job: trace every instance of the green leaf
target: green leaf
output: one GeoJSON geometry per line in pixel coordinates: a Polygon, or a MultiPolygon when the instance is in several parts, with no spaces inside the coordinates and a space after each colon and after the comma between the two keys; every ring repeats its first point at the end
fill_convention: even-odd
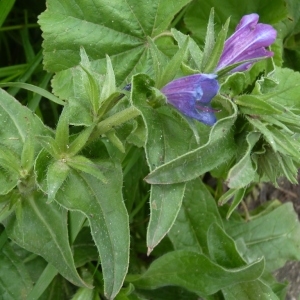
{"type": "Polygon", "coordinates": [[[161,84],[163,78],[162,76],[163,70],[166,66],[168,61],[167,62],[167,57],[160,51],[154,42],[149,36],[147,40],[147,41],[149,44],[150,53],[151,55],[153,64],[154,72],[155,77],[154,77],[156,85],[156,86],[160,88],[164,86],[164,84],[161,84]]]}
{"type": "Polygon", "coordinates": [[[222,222],[216,204],[215,200],[211,195],[206,187],[199,178],[192,181],[188,182],[186,188],[182,206],[174,224],[171,229],[168,235],[176,250],[191,250],[208,255],[207,234],[208,229],[212,223],[216,223],[222,226],[222,222]]]}
{"type": "Polygon", "coordinates": [[[225,287],[241,282],[255,280],[261,275],[264,269],[264,260],[259,260],[245,267],[230,269],[226,269],[216,264],[202,254],[186,251],[175,251],[166,254],[154,261],[146,272],[141,277],[136,280],[131,280],[136,287],[146,289],[152,289],[167,285],[174,285],[183,287],[190,291],[194,292],[201,296],[210,295],[225,287]]]}
{"type": "Polygon", "coordinates": [[[210,11],[209,17],[207,25],[207,31],[206,31],[204,47],[203,54],[203,59],[201,63],[201,71],[205,69],[206,65],[209,63],[209,59],[214,48],[215,44],[215,39],[214,20],[214,8],[212,7],[210,11]]]}
{"type": "Polygon", "coordinates": [[[266,271],[273,271],[283,266],[287,260],[299,260],[300,258],[299,250],[300,244],[300,227],[297,215],[295,213],[291,203],[287,203],[280,206],[271,212],[253,220],[247,223],[243,222],[230,222],[226,224],[226,230],[235,241],[239,241],[238,246],[243,244],[243,252],[241,248],[239,253],[243,253],[243,258],[250,262],[264,256],[266,261],[266,271]]]}
{"type": "Polygon", "coordinates": [[[107,66],[106,67],[106,74],[105,79],[103,85],[103,90],[102,88],[100,99],[103,101],[108,98],[111,94],[115,93],[116,89],[116,85],[114,72],[111,61],[108,55],[106,55],[107,66]]]}
{"type": "MultiPolygon", "coordinates": [[[[177,118],[170,114],[170,109],[166,106],[156,109],[152,108],[147,102],[147,94],[151,93],[151,81],[148,76],[140,74],[133,77],[131,100],[133,105],[140,111],[144,121],[147,132],[147,139],[145,147],[147,162],[150,169],[162,164],[165,162],[175,158],[189,150],[192,145],[196,143],[192,132],[184,120],[177,115],[177,118]],[[178,139],[178,135],[185,136],[185,141],[178,139]]],[[[184,194],[185,184],[181,183],[169,186],[163,185],[152,186],[150,196],[150,221],[148,226],[147,237],[148,255],[171,228],[175,220],[181,205],[182,199],[184,194]]]]}
{"type": "Polygon", "coordinates": [[[203,72],[206,73],[213,73],[215,70],[218,64],[223,51],[225,41],[227,34],[230,19],[229,17],[219,33],[215,43],[212,50],[208,49],[207,51],[212,51],[208,53],[210,54],[203,54],[207,57],[209,57],[209,59],[207,59],[207,63],[203,67],[203,72]]]}
{"type": "Polygon", "coordinates": [[[264,300],[280,300],[270,287],[261,281],[259,280],[254,280],[256,281],[240,283],[236,285],[231,286],[227,288],[222,289],[223,294],[226,300],[246,299],[249,300],[257,300],[257,298],[259,294],[259,299],[264,300]]]}
{"type": "MultiPolygon", "coordinates": [[[[200,71],[201,63],[203,54],[199,47],[194,40],[190,37],[189,36],[188,48],[189,54],[190,52],[191,59],[188,60],[189,64],[190,65],[200,71]]],[[[184,45],[184,41],[185,43],[186,39],[188,36],[173,28],[172,27],[171,31],[174,37],[178,43],[178,45],[181,49],[184,45]]]]}
{"type": "Polygon", "coordinates": [[[2,25],[4,22],[7,16],[12,8],[14,4],[15,0],[2,0],[0,3],[0,27],[2,27],[2,25]]]}
{"type": "Polygon", "coordinates": [[[182,300],[199,300],[199,297],[194,293],[192,293],[182,288],[174,286],[167,286],[165,287],[160,288],[153,290],[135,290],[135,295],[136,293],[139,297],[138,299],[144,299],[140,297],[145,297],[147,298],[145,299],[166,300],[175,300],[173,299],[182,300]]]}
{"type": "Polygon", "coordinates": [[[300,92],[300,82],[299,84],[300,76],[300,72],[294,72],[293,70],[285,68],[276,68],[273,77],[278,83],[273,91],[268,93],[262,96],[267,100],[269,99],[273,102],[281,104],[285,107],[289,107],[293,109],[300,109],[300,105],[298,100],[298,96],[300,92]]]}
{"type": "MultiPolygon", "coordinates": [[[[52,265],[48,264],[41,275],[36,282],[33,288],[26,299],[37,300],[41,299],[41,296],[44,292],[51,284],[55,284],[55,277],[58,273],[57,269],[52,265]]],[[[55,285],[55,289],[51,290],[51,295],[53,295],[54,299],[57,294],[59,290],[55,285]],[[55,291],[53,294],[53,290],[55,291]]],[[[63,282],[61,277],[58,277],[58,278],[63,282]]],[[[61,294],[58,295],[61,297],[61,294]]]]}
{"type": "Polygon", "coordinates": [[[48,167],[47,174],[47,184],[48,190],[47,188],[48,196],[48,200],[47,202],[48,204],[54,200],[57,192],[61,187],[65,180],[66,180],[69,173],[70,168],[68,166],[66,162],[59,160],[53,163],[48,167]]]}
{"type": "Polygon", "coordinates": [[[24,170],[26,170],[27,175],[28,174],[34,164],[35,154],[34,144],[34,140],[30,133],[29,133],[26,138],[25,140],[23,149],[21,155],[21,165],[24,170]]]}
{"type": "Polygon", "coordinates": [[[40,255],[53,265],[62,275],[75,285],[90,287],[79,277],[74,264],[73,257],[70,246],[68,242],[67,221],[67,211],[53,202],[51,205],[46,204],[46,200],[43,194],[39,192],[36,192],[20,202],[19,213],[15,216],[11,216],[5,223],[6,230],[9,237],[20,246],[31,252],[40,255]]]}
{"type": "Polygon", "coordinates": [[[56,201],[62,206],[70,210],[81,211],[88,219],[94,241],[100,254],[101,264],[104,280],[104,290],[106,298],[113,299],[122,286],[124,278],[127,272],[129,255],[129,236],[128,215],[122,197],[122,179],[121,166],[110,161],[99,161],[98,163],[94,162],[98,169],[103,171],[104,176],[108,179],[106,184],[97,178],[84,172],[78,172],[71,169],[68,179],[56,195],[56,201]]]}
{"type": "Polygon", "coordinates": [[[189,43],[189,37],[186,37],[184,43],[177,52],[168,63],[164,69],[163,67],[163,73],[162,71],[160,82],[156,82],[156,86],[161,87],[162,87],[172,80],[173,80],[177,73],[185,56],[189,43]]]}
{"type": "MultiPolygon", "coordinates": [[[[97,261],[99,256],[98,252],[90,232],[90,229],[86,226],[82,228],[82,229],[77,236],[75,241],[72,246],[74,253],[74,260],[77,267],[82,266],[83,266],[87,263],[93,261],[97,261]]],[[[80,215],[84,217],[82,213],[80,215]]],[[[70,212],[73,213],[75,212],[70,212]]]]}
{"type": "Polygon", "coordinates": [[[236,247],[234,240],[229,236],[226,233],[218,224],[214,223],[209,227],[208,234],[208,245],[210,257],[213,261],[226,268],[234,268],[241,267],[246,265],[245,261],[242,259],[236,247]]]}
{"type": "Polygon", "coordinates": [[[93,176],[104,183],[107,183],[107,180],[105,176],[101,170],[101,167],[86,157],[77,155],[69,159],[68,160],[67,164],[73,168],[81,171],[91,175],[93,176]]]}
{"type": "Polygon", "coordinates": [[[212,127],[208,142],[198,148],[184,154],[154,169],[145,179],[149,184],[169,184],[183,182],[191,180],[215,168],[226,161],[227,161],[234,155],[235,149],[231,128],[236,118],[237,113],[236,106],[224,98],[220,97],[222,101],[223,105],[228,105],[227,109],[233,114],[220,120],[212,127]]]}
{"type": "MultiPolygon", "coordinates": [[[[112,2],[102,0],[95,2],[91,0],[86,1],[48,0],[47,10],[39,16],[39,20],[43,33],[44,60],[45,68],[49,71],[58,72],[66,70],[62,76],[70,81],[72,76],[71,68],[79,64],[79,47],[83,46],[96,70],[102,74],[105,66],[105,55],[107,54],[111,57],[113,65],[118,65],[116,76],[118,83],[124,82],[130,75],[142,71],[146,71],[149,67],[149,54],[147,44],[147,36],[154,38],[165,31],[174,17],[184,5],[190,2],[190,0],[179,0],[170,5],[169,0],[156,0],[149,3],[136,0],[112,2]]],[[[53,84],[56,91],[61,85],[56,75],[53,84]]]]}
{"type": "Polygon", "coordinates": [[[244,188],[238,189],[235,194],[232,202],[230,206],[226,215],[226,219],[229,219],[234,210],[235,210],[242,201],[244,197],[246,189],[245,186],[244,188]]]}
{"type": "Polygon", "coordinates": [[[71,142],[67,151],[70,156],[74,156],[75,155],[80,151],[81,151],[83,147],[87,144],[88,139],[90,138],[91,134],[94,129],[94,126],[89,126],[89,127],[80,132],[75,139],[71,142]]]}
{"type": "Polygon", "coordinates": [[[81,59],[80,66],[83,70],[82,75],[82,83],[89,100],[92,108],[92,112],[95,114],[98,111],[100,102],[100,94],[98,82],[97,83],[98,76],[94,76],[89,59],[83,47],[81,45],[80,50],[80,55],[81,59]]]}
{"type": "Polygon", "coordinates": [[[253,115],[266,115],[277,114],[281,114],[283,111],[277,109],[276,107],[272,106],[272,103],[269,103],[261,97],[257,96],[249,95],[242,95],[235,98],[235,102],[239,107],[242,113],[253,115]]]}
{"type": "Polygon", "coordinates": [[[25,89],[42,96],[51,101],[60,105],[65,105],[65,102],[61,100],[46,90],[37,86],[25,83],[19,82],[9,82],[5,83],[0,83],[0,87],[10,87],[21,88],[25,89]]]}
{"type": "Polygon", "coordinates": [[[63,153],[67,152],[67,148],[69,143],[69,116],[68,107],[65,106],[60,116],[57,124],[55,137],[55,141],[60,151],[60,153],[63,153]]]}
{"type": "Polygon", "coordinates": [[[251,153],[253,148],[259,139],[261,135],[259,132],[251,132],[247,134],[246,139],[247,146],[246,151],[242,158],[230,169],[227,178],[227,183],[228,187],[234,189],[238,189],[244,187],[253,182],[256,175],[256,171],[257,167],[256,162],[252,160],[251,153]]]}
{"type": "Polygon", "coordinates": [[[234,73],[228,76],[225,81],[221,86],[221,93],[225,93],[228,94],[230,98],[232,98],[242,93],[245,87],[246,83],[246,75],[243,73],[242,73],[236,72],[238,73],[234,73]]]}
{"type": "Polygon", "coordinates": [[[0,262],[0,278],[1,276],[0,294],[2,299],[12,300],[19,299],[25,299],[29,292],[32,288],[32,281],[28,272],[20,257],[16,254],[14,250],[9,243],[5,243],[7,244],[1,249],[0,262]]]}
{"type": "Polygon", "coordinates": [[[1,144],[4,145],[21,157],[22,152],[24,143],[29,131],[33,136],[42,134],[49,135],[51,131],[43,125],[40,119],[35,115],[27,108],[23,106],[14,98],[6,92],[4,90],[0,89],[0,132],[0,136],[1,144]]]}
{"type": "Polygon", "coordinates": [[[50,136],[42,136],[38,135],[37,137],[36,135],[36,139],[40,144],[53,158],[57,158],[58,159],[60,158],[60,154],[61,152],[59,146],[56,141],[55,139],[50,136]]]}
{"type": "Polygon", "coordinates": [[[152,186],[150,194],[150,218],[147,230],[147,242],[148,250],[147,254],[149,255],[152,251],[169,231],[174,223],[182,203],[183,198],[185,189],[185,184],[179,183],[181,184],[165,185],[160,185],[152,186]]]}

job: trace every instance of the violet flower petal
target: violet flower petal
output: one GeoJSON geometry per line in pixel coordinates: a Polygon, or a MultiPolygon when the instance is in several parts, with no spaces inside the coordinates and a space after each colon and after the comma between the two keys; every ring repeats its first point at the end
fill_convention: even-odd
{"type": "MultiPolygon", "coordinates": [[[[276,37],[276,31],[271,25],[258,23],[259,16],[256,14],[251,14],[243,17],[237,27],[235,32],[227,39],[224,45],[224,49],[217,67],[216,70],[217,71],[230,65],[247,60],[254,59],[258,60],[272,56],[273,56],[273,52],[267,50],[264,48],[271,45],[275,41],[276,37]]],[[[242,65],[230,72],[243,71],[250,67],[254,63],[253,62],[249,63],[246,63],[242,65]]]]}
{"type": "Polygon", "coordinates": [[[195,119],[205,124],[209,125],[213,125],[216,121],[214,111],[211,107],[210,103],[212,99],[218,92],[219,88],[219,84],[216,78],[217,76],[213,74],[196,74],[194,75],[186,76],[172,81],[162,88],[162,92],[166,97],[169,103],[172,105],[182,113],[187,116],[195,119]]]}

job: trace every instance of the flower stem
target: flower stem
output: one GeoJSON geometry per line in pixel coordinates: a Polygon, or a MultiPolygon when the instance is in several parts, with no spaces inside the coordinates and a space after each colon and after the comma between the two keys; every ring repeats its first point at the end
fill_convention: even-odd
{"type": "Polygon", "coordinates": [[[173,37],[173,33],[172,35],[171,31],[165,31],[161,33],[153,38],[153,41],[157,40],[157,39],[165,36],[169,36],[173,37]]]}
{"type": "Polygon", "coordinates": [[[125,122],[130,120],[140,115],[140,111],[139,110],[132,106],[132,107],[127,108],[109,117],[98,124],[96,128],[95,135],[99,136],[100,135],[105,133],[110,130],[114,127],[120,125],[125,122]]]}

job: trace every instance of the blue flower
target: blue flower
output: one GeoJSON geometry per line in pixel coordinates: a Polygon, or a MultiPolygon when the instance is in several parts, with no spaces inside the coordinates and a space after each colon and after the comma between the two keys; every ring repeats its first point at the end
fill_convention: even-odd
{"type": "MultiPolygon", "coordinates": [[[[215,70],[215,73],[220,70],[237,63],[243,63],[229,72],[245,71],[256,61],[273,56],[273,52],[264,49],[270,45],[276,40],[276,30],[270,25],[258,23],[259,16],[256,14],[250,14],[243,17],[237,27],[235,32],[225,41],[224,48],[218,64],[215,70]]],[[[162,93],[166,96],[168,102],[182,113],[188,117],[193,118],[207,125],[213,125],[216,121],[215,115],[210,103],[213,97],[215,97],[219,90],[219,84],[217,80],[217,75],[213,74],[195,74],[173,80],[161,89],[162,93]]]]}
{"type": "Polygon", "coordinates": [[[194,75],[186,76],[172,81],[162,88],[162,92],[166,97],[169,103],[172,105],[185,115],[191,118],[193,118],[203,123],[208,125],[212,125],[216,122],[216,118],[214,112],[210,104],[211,100],[218,92],[219,88],[219,84],[216,78],[217,76],[213,74],[196,74],[194,75]]]}

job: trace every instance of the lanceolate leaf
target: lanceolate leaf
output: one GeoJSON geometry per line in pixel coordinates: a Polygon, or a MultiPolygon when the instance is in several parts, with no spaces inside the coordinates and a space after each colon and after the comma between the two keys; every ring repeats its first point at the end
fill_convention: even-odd
{"type": "MultiPolygon", "coordinates": [[[[170,108],[153,109],[147,102],[147,98],[146,94],[150,91],[150,81],[148,77],[144,75],[138,75],[134,77],[132,84],[132,104],[140,110],[148,133],[145,148],[148,165],[151,170],[157,166],[177,157],[181,154],[189,150],[191,146],[196,144],[193,134],[184,120],[175,117],[169,114],[170,108]],[[177,138],[180,135],[185,138],[185,142],[177,138]]],[[[148,254],[155,247],[170,229],[174,222],[180,208],[184,192],[185,186],[184,182],[168,186],[159,185],[151,187],[150,202],[150,206],[151,212],[147,235],[148,254]]]]}
{"type": "Polygon", "coordinates": [[[123,281],[127,272],[129,256],[129,236],[128,215],[122,197],[122,175],[120,165],[114,163],[109,161],[94,163],[103,173],[108,183],[104,183],[96,177],[92,175],[72,169],[69,174],[68,179],[56,195],[56,201],[67,209],[79,211],[87,217],[91,228],[91,233],[100,255],[102,269],[104,280],[104,290],[105,294],[108,299],[113,299],[119,291],[122,286],[123,281]]]}
{"type": "Polygon", "coordinates": [[[20,201],[20,207],[18,207],[19,214],[9,217],[5,224],[8,236],[19,245],[29,251],[42,256],[49,262],[66,278],[75,285],[89,287],[80,277],[77,272],[75,267],[71,250],[68,240],[67,221],[67,211],[61,207],[54,203],[46,204],[46,200],[43,194],[39,192],[37,192],[20,201]]]}
{"type": "Polygon", "coordinates": [[[213,222],[223,227],[221,218],[219,214],[215,200],[211,195],[199,177],[187,184],[182,206],[174,224],[168,235],[172,242],[176,250],[191,250],[208,255],[208,250],[207,235],[208,229],[213,222]]]}

